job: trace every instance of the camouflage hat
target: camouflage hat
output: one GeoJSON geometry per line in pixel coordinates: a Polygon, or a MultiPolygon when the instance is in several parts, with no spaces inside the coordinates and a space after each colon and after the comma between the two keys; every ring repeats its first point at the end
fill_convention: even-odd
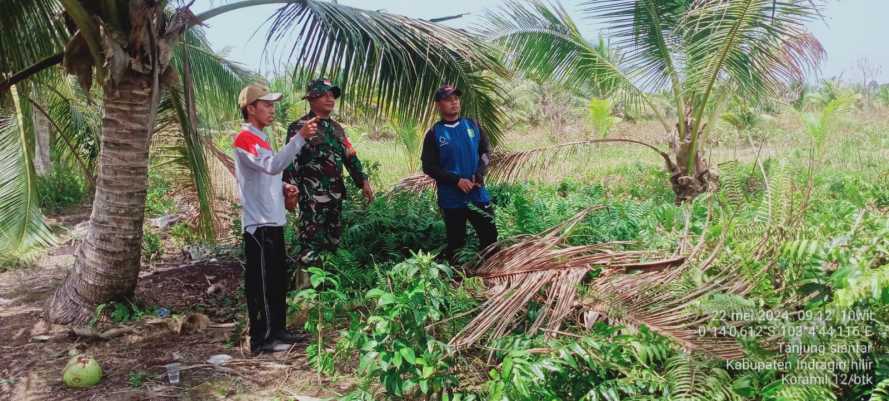
{"type": "Polygon", "coordinates": [[[333,84],[331,80],[325,78],[321,78],[309,82],[306,89],[306,94],[302,99],[314,99],[324,95],[326,92],[332,92],[334,98],[339,98],[341,94],[341,89],[337,86],[333,84]]]}

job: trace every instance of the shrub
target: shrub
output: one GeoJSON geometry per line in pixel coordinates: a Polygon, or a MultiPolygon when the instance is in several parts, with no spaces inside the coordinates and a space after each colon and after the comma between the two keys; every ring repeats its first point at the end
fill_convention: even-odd
{"type": "Polygon", "coordinates": [[[160,235],[146,228],[143,233],[142,248],[142,256],[149,264],[156,258],[162,255],[163,251],[160,235]]]}
{"type": "Polygon", "coordinates": [[[358,392],[367,392],[372,381],[379,381],[389,399],[411,399],[415,397],[439,397],[452,391],[459,382],[452,370],[454,360],[443,341],[463,322],[457,321],[436,329],[429,327],[448,317],[457,316],[474,306],[474,302],[463,293],[452,291],[449,281],[453,273],[450,267],[434,262],[431,255],[421,253],[396,265],[386,273],[384,282],[367,292],[365,300],[374,305],[367,318],[344,333],[344,340],[351,348],[361,351],[358,373],[365,379],[358,392]]]}
{"type": "Polygon", "coordinates": [[[194,229],[184,222],[180,222],[173,225],[170,230],[169,235],[178,246],[184,246],[198,242],[198,234],[194,230],[194,229]]]}
{"type": "Polygon", "coordinates": [[[366,265],[400,260],[408,256],[413,252],[424,251],[435,251],[445,244],[444,226],[439,214],[434,195],[430,191],[421,194],[397,193],[376,199],[373,203],[367,205],[353,196],[344,206],[343,217],[343,234],[340,248],[349,250],[359,265],[366,265]]]}
{"type": "Polygon", "coordinates": [[[171,187],[169,181],[166,180],[158,169],[149,169],[149,185],[146,197],[145,212],[147,217],[157,217],[172,213],[176,210],[174,199],[170,195],[171,187]]]}
{"type": "Polygon", "coordinates": [[[38,178],[37,182],[37,186],[40,199],[40,205],[43,210],[52,213],[58,213],[67,207],[81,203],[87,196],[83,178],[78,174],[69,169],[58,168],[54,168],[49,174],[38,178]]]}

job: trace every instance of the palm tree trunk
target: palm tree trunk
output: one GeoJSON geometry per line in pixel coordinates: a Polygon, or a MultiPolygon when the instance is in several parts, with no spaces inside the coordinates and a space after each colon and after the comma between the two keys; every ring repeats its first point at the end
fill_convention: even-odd
{"type": "MultiPolygon", "coordinates": [[[[693,145],[690,135],[686,135],[683,139],[679,134],[673,134],[671,146],[675,159],[675,164],[669,162],[667,167],[671,174],[670,182],[675,195],[675,201],[676,205],[694,200],[698,196],[714,188],[718,185],[718,177],[710,171],[708,162],[701,156],[702,148],[700,143],[693,145]]],[[[686,127],[692,127],[690,119],[686,121],[686,127]]],[[[677,123],[676,133],[680,132],[677,123]]],[[[701,131],[702,133],[706,128],[706,124],[701,131]]]]}
{"type": "Polygon", "coordinates": [[[52,167],[50,155],[50,144],[51,128],[50,123],[47,117],[41,113],[36,111],[31,114],[33,115],[35,136],[34,163],[35,170],[38,175],[43,176],[49,173],[52,167]]]}
{"type": "Polygon", "coordinates": [[[152,95],[152,77],[129,70],[113,89],[105,89],[102,139],[95,196],[87,234],[77,249],[74,266],[48,304],[47,315],[50,321],[60,324],[82,323],[92,317],[98,304],[128,298],[134,293],[140,267],[141,247],[145,200],[148,183],[149,130],[152,95]]]}

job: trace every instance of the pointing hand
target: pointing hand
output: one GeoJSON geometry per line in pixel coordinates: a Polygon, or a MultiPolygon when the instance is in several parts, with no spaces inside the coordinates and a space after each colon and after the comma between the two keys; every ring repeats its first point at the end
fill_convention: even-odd
{"type": "Polygon", "coordinates": [[[300,135],[307,140],[313,138],[317,131],[317,125],[318,117],[313,117],[312,119],[306,122],[303,126],[300,131],[300,135]]]}

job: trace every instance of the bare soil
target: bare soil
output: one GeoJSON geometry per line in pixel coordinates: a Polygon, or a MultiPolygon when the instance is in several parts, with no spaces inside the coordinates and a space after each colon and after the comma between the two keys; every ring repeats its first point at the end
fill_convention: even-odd
{"type": "MultiPolygon", "coordinates": [[[[110,322],[108,309],[95,325],[94,332],[105,333],[111,329],[124,329],[125,333],[106,340],[74,334],[72,328],[48,324],[43,318],[43,306],[73,264],[75,243],[70,241],[46,253],[34,266],[0,273],[0,360],[0,400],[226,400],[309,400],[332,397],[344,393],[352,385],[347,378],[335,383],[318,377],[308,365],[305,356],[305,344],[296,344],[290,352],[252,357],[243,346],[243,321],[242,268],[238,260],[232,258],[194,262],[181,260],[181,255],[150,267],[142,272],[133,303],[141,314],[137,319],[118,323],[110,322]],[[103,379],[98,385],[87,389],[70,389],[62,383],[62,369],[74,353],[83,353],[96,358],[103,370],[103,379]],[[212,323],[206,328],[175,325],[179,319],[196,314],[206,315],[212,323]],[[174,385],[167,381],[165,365],[175,361],[182,364],[180,382],[174,385]],[[220,366],[207,363],[208,357],[224,353],[234,359],[220,366]],[[172,317],[158,317],[157,308],[168,308],[172,317]]],[[[68,225],[86,217],[62,223],[68,225]]]]}

